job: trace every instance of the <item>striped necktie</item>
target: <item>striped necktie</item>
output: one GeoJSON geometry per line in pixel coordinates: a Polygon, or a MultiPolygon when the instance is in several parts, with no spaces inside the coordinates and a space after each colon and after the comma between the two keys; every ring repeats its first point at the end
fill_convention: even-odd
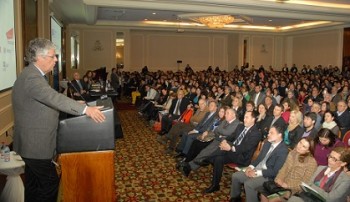
{"type": "Polygon", "coordinates": [[[247,128],[245,128],[240,134],[237,139],[232,143],[235,145],[240,145],[246,134],[247,130],[247,128]]]}

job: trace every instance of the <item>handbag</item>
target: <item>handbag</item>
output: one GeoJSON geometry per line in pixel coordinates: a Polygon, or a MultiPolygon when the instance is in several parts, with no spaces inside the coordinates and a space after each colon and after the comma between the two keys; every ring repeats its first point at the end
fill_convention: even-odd
{"type": "Polygon", "coordinates": [[[263,188],[265,193],[261,193],[267,196],[274,194],[276,194],[280,195],[279,191],[280,192],[288,191],[291,192],[291,190],[289,189],[284,188],[275,183],[275,181],[273,180],[268,180],[270,181],[265,181],[263,184],[263,188]]]}

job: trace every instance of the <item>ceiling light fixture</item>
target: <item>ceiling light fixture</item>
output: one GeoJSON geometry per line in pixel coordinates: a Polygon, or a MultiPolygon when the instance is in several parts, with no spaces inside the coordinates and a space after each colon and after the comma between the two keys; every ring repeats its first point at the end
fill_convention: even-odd
{"type": "Polygon", "coordinates": [[[228,24],[232,23],[234,21],[234,17],[230,15],[217,15],[213,16],[207,16],[199,17],[195,19],[193,19],[211,28],[221,28],[228,24]]]}

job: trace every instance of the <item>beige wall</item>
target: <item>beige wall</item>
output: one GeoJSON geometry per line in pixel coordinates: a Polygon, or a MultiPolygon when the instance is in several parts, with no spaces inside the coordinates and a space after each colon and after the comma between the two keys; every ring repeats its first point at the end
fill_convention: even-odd
{"type": "Polygon", "coordinates": [[[67,26],[68,33],[66,36],[67,46],[66,53],[66,57],[67,76],[70,80],[74,72],[78,72],[83,76],[87,70],[94,70],[101,67],[106,67],[109,72],[116,66],[116,45],[115,47],[116,29],[114,28],[97,28],[93,26],[72,26],[67,26]],[[80,59],[78,69],[72,69],[71,66],[70,56],[71,52],[70,47],[70,37],[73,29],[79,38],[79,45],[80,59]]]}
{"type": "Polygon", "coordinates": [[[210,65],[215,67],[218,66],[222,69],[227,69],[228,65],[228,34],[198,33],[189,33],[191,32],[180,33],[165,31],[151,32],[153,31],[130,31],[130,62],[128,68],[131,70],[140,70],[143,66],[147,65],[149,69],[154,71],[160,69],[165,70],[176,70],[178,69],[183,70],[187,63],[195,70],[205,69],[210,65]],[[182,60],[182,64],[178,66],[177,61],[182,60]]]}
{"type": "MultiPolygon", "coordinates": [[[[194,70],[206,69],[209,65],[218,66],[224,70],[230,70],[236,65],[241,66],[243,63],[243,41],[248,40],[247,55],[247,62],[257,68],[262,64],[266,69],[271,65],[276,70],[280,70],[285,63],[290,66],[295,63],[299,66],[303,64],[317,65],[318,64],[326,65],[330,64],[337,65],[341,65],[342,49],[342,29],[334,28],[328,31],[320,30],[287,34],[245,33],[228,33],[190,32],[178,33],[171,31],[127,30],[128,29],[121,30],[116,27],[104,27],[75,25],[69,28],[80,33],[80,68],[77,70],[83,74],[89,69],[94,69],[101,66],[107,66],[108,71],[115,66],[115,48],[114,44],[115,34],[118,30],[124,32],[125,39],[124,54],[125,71],[139,71],[143,66],[147,65],[151,71],[160,69],[165,70],[183,70],[186,64],[190,64],[194,70]],[[93,46],[97,39],[100,41],[104,49],[99,52],[93,50],[93,46]],[[182,64],[178,65],[176,60],[182,60],[182,64]]],[[[70,68],[70,61],[67,59],[67,76],[72,75],[72,70],[70,68]]],[[[70,50],[67,48],[67,55],[70,55],[70,50]]],[[[69,48],[71,44],[67,44],[69,48]]]]}
{"type": "Polygon", "coordinates": [[[331,65],[341,67],[342,60],[343,40],[343,29],[334,29],[336,30],[321,31],[317,32],[300,34],[296,35],[289,36],[290,38],[292,47],[287,47],[292,50],[292,63],[295,63],[300,68],[303,64],[310,65],[313,67],[319,65],[319,64],[324,66],[331,64],[331,65]]]}

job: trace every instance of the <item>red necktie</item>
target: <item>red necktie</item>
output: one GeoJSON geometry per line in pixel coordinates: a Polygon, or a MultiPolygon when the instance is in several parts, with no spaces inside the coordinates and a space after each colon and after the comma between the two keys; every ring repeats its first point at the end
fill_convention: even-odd
{"type": "Polygon", "coordinates": [[[328,175],[325,175],[321,181],[320,184],[320,188],[324,189],[323,188],[326,183],[327,183],[328,179],[328,175]]]}

